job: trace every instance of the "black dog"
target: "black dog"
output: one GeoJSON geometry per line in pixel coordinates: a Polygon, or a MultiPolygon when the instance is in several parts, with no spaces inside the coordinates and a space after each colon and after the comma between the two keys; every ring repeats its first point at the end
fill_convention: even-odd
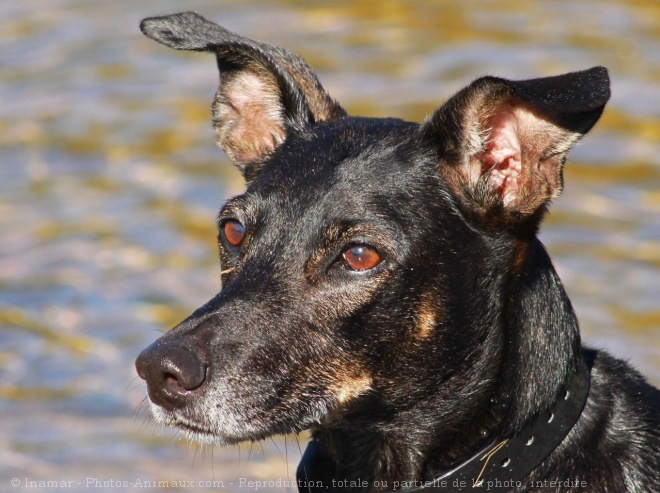
{"type": "Polygon", "coordinates": [[[574,311],[536,232],[549,203],[562,191],[562,169],[569,149],[597,122],[610,95],[607,71],[602,67],[548,78],[514,81],[491,77],[480,78],[451,98],[421,125],[396,119],[352,118],[325,92],[309,66],[294,53],[235,35],[191,12],[144,20],[141,29],[149,37],[172,48],[215,53],[222,79],[213,106],[213,121],[222,147],[247,178],[247,193],[228,201],[218,216],[223,288],[213,299],[143,352],[136,361],[139,375],[146,380],[156,419],[183,428],[190,437],[214,444],[226,444],[312,429],[313,437],[299,469],[300,490],[371,491],[421,487],[431,491],[660,492],[660,395],[636,371],[605,353],[582,348],[574,311]]]}

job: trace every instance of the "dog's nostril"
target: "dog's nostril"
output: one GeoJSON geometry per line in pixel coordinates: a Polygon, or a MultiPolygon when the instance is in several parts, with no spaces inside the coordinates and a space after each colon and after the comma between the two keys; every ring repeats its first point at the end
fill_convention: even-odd
{"type": "Polygon", "coordinates": [[[173,368],[173,372],[167,371],[163,374],[163,385],[171,391],[182,394],[188,392],[193,391],[201,386],[204,382],[206,378],[206,365],[202,364],[192,366],[189,365],[173,368]]]}
{"type": "Polygon", "coordinates": [[[165,373],[165,379],[167,383],[172,385],[172,390],[182,393],[195,390],[201,386],[206,379],[206,373],[207,365],[194,357],[183,358],[179,357],[178,361],[171,360],[167,366],[167,370],[165,373]]]}
{"type": "Polygon", "coordinates": [[[172,374],[166,372],[164,380],[164,386],[172,391],[176,393],[183,393],[187,390],[180,384],[178,379],[172,374]]]}

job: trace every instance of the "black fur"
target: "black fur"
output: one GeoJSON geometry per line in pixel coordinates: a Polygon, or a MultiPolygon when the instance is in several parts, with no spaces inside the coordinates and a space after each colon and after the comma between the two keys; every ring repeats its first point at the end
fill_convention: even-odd
{"type": "Polygon", "coordinates": [[[374,490],[374,480],[391,486],[396,481],[430,480],[465,460],[496,437],[516,432],[535,415],[550,408],[571,373],[583,360],[591,373],[591,390],[583,414],[560,446],[523,481],[522,492],[537,481],[549,481],[534,491],[660,492],[660,393],[626,364],[602,352],[582,348],[577,323],[571,304],[536,232],[550,201],[561,192],[563,167],[569,147],[596,123],[609,96],[609,80],[604,67],[527,82],[484,77],[457,94],[421,125],[396,120],[350,117],[327,95],[306,62],[290,52],[232,34],[196,14],[186,13],[143,20],[142,32],[171,48],[215,52],[222,76],[214,109],[221,144],[250,181],[246,193],[229,201],[218,216],[223,288],[213,299],[143,352],[137,360],[138,373],[146,380],[157,419],[178,425],[196,439],[222,444],[311,429],[326,453],[328,479],[366,480],[367,487],[345,488],[346,492],[374,490]],[[354,271],[345,253],[356,245],[376,251],[381,261],[372,268],[354,271]],[[224,234],[225,224],[238,222],[245,230],[243,242],[233,246],[224,234]],[[550,480],[586,481],[587,487],[557,489],[550,480]]]}

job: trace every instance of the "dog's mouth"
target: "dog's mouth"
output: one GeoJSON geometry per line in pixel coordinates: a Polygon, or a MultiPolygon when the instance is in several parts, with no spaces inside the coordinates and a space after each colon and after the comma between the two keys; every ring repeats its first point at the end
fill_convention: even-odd
{"type": "Polygon", "coordinates": [[[177,429],[185,438],[191,441],[216,446],[224,446],[237,444],[245,440],[256,441],[262,440],[274,435],[296,434],[321,423],[327,413],[327,409],[323,412],[313,412],[311,416],[301,416],[294,420],[271,419],[266,423],[261,423],[261,427],[254,423],[250,424],[240,423],[244,420],[237,421],[235,416],[225,416],[224,423],[204,423],[196,416],[189,416],[182,410],[168,410],[154,404],[151,410],[156,422],[162,425],[177,429]],[[227,421],[232,423],[227,427],[227,421]]]}
{"type": "Polygon", "coordinates": [[[185,434],[189,438],[195,441],[207,443],[217,443],[221,441],[217,434],[209,427],[199,423],[177,412],[168,411],[162,408],[157,408],[153,407],[152,411],[156,421],[171,428],[176,428],[185,434]]]}
{"type": "Polygon", "coordinates": [[[175,415],[171,421],[167,424],[171,427],[176,427],[185,431],[192,433],[196,435],[203,435],[209,437],[215,437],[215,434],[209,429],[201,425],[183,417],[175,415]]]}

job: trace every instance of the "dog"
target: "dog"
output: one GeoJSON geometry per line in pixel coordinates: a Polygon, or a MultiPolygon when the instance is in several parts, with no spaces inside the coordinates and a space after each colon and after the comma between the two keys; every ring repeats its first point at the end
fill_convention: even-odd
{"type": "Polygon", "coordinates": [[[247,192],[228,201],[218,215],[222,289],[216,296],[138,355],[136,371],[146,381],[153,413],[159,422],[176,426],[193,439],[219,446],[308,430],[313,434],[301,462],[296,483],[301,491],[426,491],[660,492],[660,392],[627,364],[603,352],[582,347],[575,313],[536,231],[550,203],[563,189],[562,171],[570,148],[597,122],[610,95],[608,71],[602,67],[545,78],[515,81],[490,76],[479,78],[450,98],[421,124],[401,120],[349,116],[323,88],[307,62],[290,51],[236,35],[192,12],[145,19],[140,26],[146,36],[174,49],[215,53],[221,77],[211,113],[219,144],[247,180],[247,192]]]}

